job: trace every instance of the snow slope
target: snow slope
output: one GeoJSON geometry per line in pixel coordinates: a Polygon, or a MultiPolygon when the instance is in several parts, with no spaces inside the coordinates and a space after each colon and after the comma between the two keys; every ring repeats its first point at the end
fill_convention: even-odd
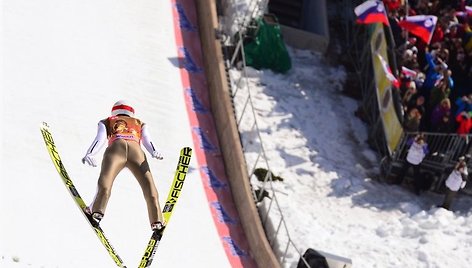
{"type": "MultiPolygon", "coordinates": [[[[176,43],[174,1],[90,1],[56,0],[36,1],[4,1],[3,53],[4,61],[2,96],[3,121],[9,130],[2,133],[2,165],[0,209],[2,216],[0,222],[0,266],[35,267],[114,267],[113,263],[73,203],[50,160],[39,132],[39,125],[43,120],[49,123],[64,164],[81,195],[88,203],[93,199],[99,170],[81,164],[81,159],[95,136],[98,121],[109,116],[112,104],[119,99],[126,99],[134,103],[137,117],[147,123],[154,139],[164,156],[163,161],[149,160],[160,195],[161,202],[166,198],[181,147],[186,146],[197,147],[192,136],[179,63],[179,49],[176,43]]],[[[230,263],[217,230],[203,185],[198,162],[195,156],[181,198],[155,258],[154,266],[167,267],[229,267],[230,263]]],[[[138,264],[150,235],[146,206],[139,185],[129,171],[125,170],[117,177],[102,226],[120,255],[128,266],[133,267],[138,264]]]]}
{"type": "MultiPolygon", "coordinates": [[[[341,66],[329,66],[320,54],[290,48],[293,67],[287,75],[275,74],[268,70],[246,69],[248,79],[244,81],[236,96],[236,108],[239,117],[249,91],[243,86],[249,85],[251,97],[265,152],[271,169],[275,175],[284,178],[284,182],[276,181],[273,186],[292,240],[302,254],[308,247],[351,259],[354,267],[470,267],[472,244],[472,199],[467,196],[460,196],[453,202],[456,213],[435,207],[443,201],[443,194],[427,193],[417,196],[406,188],[380,183],[376,179],[379,173],[377,155],[368,147],[366,126],[354,115],[357,105],[356,101],[343,95],[342,91],[346,73],[341,66]]],[[[252,129],[253,117],[246,115],[240,126],[243,143],[247,145],[245,155],[251,169],[257,158],[260,142],[252,129]]],[[[285,267],[295,268],[299,257],[295,249],[290,246],[285,267]]],[[[287,239],[283,230],[279,235],[277,252],[284,253],[287,239]]],[[[281,215],[272,209],[273,228],[277,228],[281,215]]],[[[231,75],[236,82],[241,75],[239,70],[232,70],[231,75]]],[[[268,208],[270,199],[265,198],[261,208],[268,208]]],[[[260,160],[258,167],[265,167],[260,160]]],[[[254,185],[260,184],[254,179],[254,185]]]]}

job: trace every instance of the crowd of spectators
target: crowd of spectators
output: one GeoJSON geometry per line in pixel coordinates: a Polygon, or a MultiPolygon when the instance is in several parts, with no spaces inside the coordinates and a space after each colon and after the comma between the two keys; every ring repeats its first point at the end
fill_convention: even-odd
{"type": "MultiPolygon", "coordinates": [[[[400,83],[398,88],[393,88],[395,107],[405,131],[420,133],[407,141],[408,150],[404,164],[394,182],[400,185],[409,169],[413,169],[413,184],[415,193],[418,194],[429,187],[428,180],[424,175],[420,173],[420,166],[428,153],[429,149],[422,132],[467,134],[472,133],[472,0],[383,0],[388,16],[394,47],[396,73],[400,83]],[[435,15],[438,19],[434,32],[429,43],[400,27],[398,23],[407,17],[416,15],[435,15]]],[[[465,157],[460,157],[452,170],[448,171],[445,182],[446,194],[441,207],[451,210],[452,200],[460,189],[464,188],[468,180],[467,161],[465,157]]]]}
{"type": "Polygon", "coordinates": [[[447,1],[431,0],[383,0],[388,13],[391,30],[395,45],[397,69],[401,87],[397,89],[401,110],[400,115],[405,131],[414,132],[433,132],[466,134],[471,133],[472,125],[472,12],[467,12],[466,6],[472,6],[472,0],[451,0],[447,1]],[[429,44],[414,36],[398,26],[398,22],[408,15],[436,15],[438,19],[433,35],[429,44]]]}

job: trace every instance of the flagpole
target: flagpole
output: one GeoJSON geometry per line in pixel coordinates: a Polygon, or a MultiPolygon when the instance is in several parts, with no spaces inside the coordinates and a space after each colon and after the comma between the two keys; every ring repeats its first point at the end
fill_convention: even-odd
{"type": "MultiPolygon", "coordinates": [[[[393,32],[391,28],[390,23],[388,23],[388,30],[391,47],[389,50],[390,50],[390,54],[393,54],[391,58],[392,58],[392,66],[394,71],[394,75],[397,77],[398,77],[398,73],[397,64],[395,48],[396,50],[396,44],[394,39],[393,32]]],[[[384,7],[384,12],[387,18],[389,18],[388,13],[387,15],[386,10],[384,7]]]]}
{"type": "MultiPolygon", "coordinates": [[[[409,5],[408,0],[406,0],[405,3],[405,20],[406,18],[407,16],[408,18],[409,10],[409,5]]],[[[405,41],[408,41],[409,33],[408,31],[404,31],[406,32],[406,36],[405,40],[406,39],[405,41]]]]}

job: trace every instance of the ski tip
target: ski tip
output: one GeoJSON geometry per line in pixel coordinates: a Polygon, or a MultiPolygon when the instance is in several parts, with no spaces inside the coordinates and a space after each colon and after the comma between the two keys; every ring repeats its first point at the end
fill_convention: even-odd
{"type": "Polygon", "coordinates": [[[43,121],[41,124],[41,127],[49,128],[49,126],[47,122],[43,121]]]}

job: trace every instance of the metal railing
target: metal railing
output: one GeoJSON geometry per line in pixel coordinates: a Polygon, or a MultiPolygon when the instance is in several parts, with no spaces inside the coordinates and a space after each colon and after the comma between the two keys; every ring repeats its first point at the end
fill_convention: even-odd
{"type": "MultiPolygon", "coordinates": [[[[238,10],[234,10],[228,14],[225,22],[222,23],[226,24],[221,28],[225,28],[229,32],[227,37],[224,42],[230,43],[234,43],[238,42],[237,38],[239,32],[245,34],[249,29],[253,27],[252,23],[254,18],[261,16],[265,13],[269,0],[246,0],[247,6],[245,10],[240,9],[238,10]],[[237,28],[236,34],[233,34],[231,28],[237,28]],[[233,25],[235,27],[229,27],[233,25]]],[[[228,0],[224,1],[230,5],[234,1],[228,0]]],[[[240,1],[237,5],[241,6],[244,1],[240,1]]]]}
{"type": "Polygon", "coordinates": [[[270,200],[267,204],[263,202],[257,202],[258,210],[269,242],[272,248],[278,257],[281,264],[285,264],[287,256],[291,247],[295,250],[306,265],[310,267],[306,260],[302,257],[303,253],[300,252],[290,235],[273,183],[270,165],[264,148],[264,144],[258,124],[248,80],[249,78],[246,68],[246,62],[243,43],[244,38],[243,32],[238,32],[238,40],[230,60],[225,63],[228,70],[232,68],[236,65],[236,60],[241,60],[242,64],[240,72],[241,76],[236,80],[231,80],[231,96],[233,100],[238,106],[235,107],[235,114],[240,134],[243,138],[241,142],[245,155],[248,173],[253,189],[253,199],[259,201],[263,199],[265,193],[269,192],[270,200]],[[255,180],[254,171],[258,168],[263,168],[267,170],[266,176],[262,182],[255,180]],[[248,156],[247,152],[251,152],[252,157],[248,156]]]}
{"type": "MultiPolygon", "coordinates": [[[[442,192],[445,190],[444,185],[444,181],[461,156],[466,158],[468,168],[472,166],[472,135],[445,134],[443,133],[431,133],[425,132],[424,135],[426,143],[428,144],[429,152],[421,163],[420,168],[422,172],[431,174],[434,176],[435,180],[430,190],[438,192],[442,192]]],[[[396,151],[392,154],[390,168],[391,170],[386,174],[394,174],[397,172],[391,169],[398,169],[404,163],[409,147],[407,142],[411,138],[418,134],[409,132],[403,137],[396,151]]],[[[468,194],[472,194],[472,188],[470,182],[462,192],[468,194]]]]}
{"type": "MultiPolygon", "coordinates": [[[[461,156],[471,155],[471,136],[469,135],[448,134],[442,133],[430,133],[426,132],[424,133],[425,140],[428,145],[430,153],[423,159],[424,164],[432,167],[432,169],[440,169],[440,166],[453,166],[461,156]]],[[[405,136],[392,156],[392,160],[400,161],[406,158],[407,150],[408,150],[407,141],[418,133],[409,132],[405,136]]]]}

